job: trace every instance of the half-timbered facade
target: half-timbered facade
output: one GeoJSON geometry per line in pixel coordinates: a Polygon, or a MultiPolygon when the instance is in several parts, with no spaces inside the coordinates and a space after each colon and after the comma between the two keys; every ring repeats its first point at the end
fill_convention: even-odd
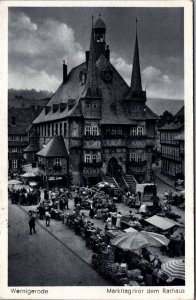
{"type": "Polygon", "coordinates": [[[136,34],[131,83],[130,87],[127,84],[110,62],[110,51],[109,47],[106,43],[106,26],[100,16],[92,28],[90,46],[89,51],[86,51],[86,61],[73,69],[67,75],[67,65],[63,62],[63,81],[47,105],[37,118],[33,122],[38,139],[40,149],[50,141],[55,136],[62,136],[64,140],[68,155],[69,163],[69,171],[72,175],[74,184],[92,184],[106,176],[116,177],[116,179],[121,176],[132,175],[140,182],[151,180],[151,167],[152,151],[155,141],[155,124],[157,116],[146,104],[146,93],[142,88],[142,84],[140,68],[138,40],[137,33],[136,34]]]}

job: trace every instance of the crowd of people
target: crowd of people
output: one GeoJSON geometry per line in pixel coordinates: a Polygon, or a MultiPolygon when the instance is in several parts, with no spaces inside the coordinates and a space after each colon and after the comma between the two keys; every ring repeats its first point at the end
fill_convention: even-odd
{"type": "Polygon", "coordinates": [[[38,204],[41,198],[41,193],[40,189],[33,189],[22,187],[24,188],[18,189],[8,189],[8,193],[11,199],[12,204],[28,205],[29,206],[38,204]]]}
{"type": "MultiPolygon", "coordinates": [[[[107,232],[118,229],[121,234],[123,230],[121,221],[127,219],[134,228],[141,230],[146,228],[135,214],[135,210],[141,216],[141,220],[150,215],[160,211],[163,213],[171,210],[171,205],[175,199],[175,195],[170,191],[166,191],[164,196],[161,200],[156,195],[152,199],[152,208],[147,208],[145,204],[142,204],[141,195],[138,197],[137,193],[119,193],[116,197],[96,187],[90,188],[86,187],[76,187],[70,191],[65,188],[54,188],[49,190],[45,189],[43,192],[43,197],[41,200],[41,189],[31,189],[24,188],[16,190],[14,189],[8,191],[13,204],[30,205],[37,205],[37,209],[29,211],[29,221],[30,235],[36,233],[35,226],[35,218],[45,221],[46,227],[51,226],[51,219],[61,220],[66,226],[74,231],[75,235],[81,236],[85,240],[86,248],[93,250],[92,260],[92,264],[97,270],[103,274],[108,274],[108,258],[107,262],[103,262],[104,253],[111,252],[110,245],[110,238],[107,232]],[[118,208],[118,203],[134,208],[134,213],[131,209],[125,217],[118,208]],[[95,218],[103,221],[104,227],[96,226],[95,218]],[[105,263],[107,266],[106,271],[105,268],[105,263]]],[[[140,270],[138,274],[137,279],[139,284],[146,283],[148,277],[151,277],[151,284],[158,285],[163,285],[168,283],[166,278],[161,271],[161,260],[157,257],[152,258],[147,248],[143,248],[140,254],[130,254],[117,251],[113,249],[115,256],[111,259],[110,272],[110,277],[112,272],[115,273],[111,276],[116,284],[120,284],[119,278],[122,278],[122,273],[117,281],[117,274],[121,273],[121,265],[126,264],[127,271],[136,269],[140,270]],[[114,264],[119,272],[113,272],[114,264]]],[[[184,234],[182,233],[175,236],[168,234],[170,241],[167,247],[162,247],[162,253],[172,258],[175,257],[184,256],[185,248],[184,234]]]]}

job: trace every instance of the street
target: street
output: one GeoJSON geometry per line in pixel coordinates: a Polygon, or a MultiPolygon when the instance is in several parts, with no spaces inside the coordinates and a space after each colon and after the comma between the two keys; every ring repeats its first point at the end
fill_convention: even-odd
{"type": "Polygon", "coordinates": [[[43,227],[36,223],[36,234],[30,235],[28,222],[29,218],[28,214],[16,205],[11,205],[9,202],[9,238],[8,267],[8,285],[11,286],[91,286],[106,286],[111,284],[100,276],[97,272],[93,270],[91,266],[82,259],[62,243],[56,239],[43,227]]]}

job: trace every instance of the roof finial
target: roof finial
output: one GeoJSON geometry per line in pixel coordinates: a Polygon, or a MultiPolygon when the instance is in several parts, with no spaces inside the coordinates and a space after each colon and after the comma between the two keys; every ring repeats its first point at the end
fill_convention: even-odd
{"type": "Polygon", "coordinates": [[[101,13],[99,13],[99,18],[101,18],[101,13]]]}
{"type": "Polygon", "coordinates": [[[94,25],[94,17],[92,13],[92,29],[94,25]]]}

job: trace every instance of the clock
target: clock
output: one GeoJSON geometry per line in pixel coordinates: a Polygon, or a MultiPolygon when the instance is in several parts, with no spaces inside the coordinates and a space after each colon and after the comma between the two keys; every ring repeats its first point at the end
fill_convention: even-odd
{"type": "Polygon", "coordinates": [[[103,78],[104,82],[109,83],[111,83],[113,78],[112,73],[111,71],[104,71],[103,74],[103,78]]]}

